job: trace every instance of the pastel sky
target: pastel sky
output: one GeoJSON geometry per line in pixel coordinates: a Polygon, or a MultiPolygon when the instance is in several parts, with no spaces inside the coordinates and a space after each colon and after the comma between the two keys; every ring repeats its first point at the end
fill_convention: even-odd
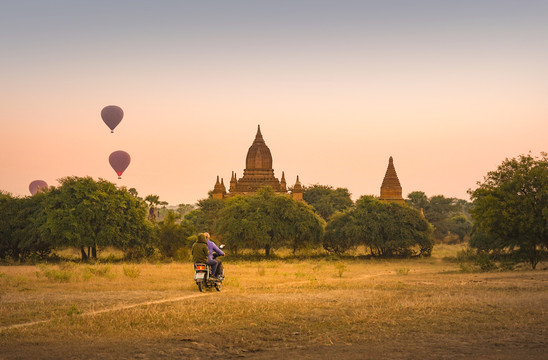
{"type": "Polygon", "coordinates": [[[405,194],[423,190],[429,197],[437,194],[469,200],[467,191],[508,157],[548,150],[548,1],[509,0],[389,0],[377,1],[275,0],[146,1],[142,0],[0,0],[0,189],[21,197],[29,195],[28,184],[37,178],[57,186],[59,177],[87,175],[137,189],[140,195],[156,194],[171,205],[194,202],[207,196],[219,175],[228,184],[232,170],[241,178],[248,149],[259,126],[272,154],[276,177],[284,171],[288,184],[293,184],[298,174],[303,185],[321,184],[348,188],[355,200],[362,195],[377,195],[391,155],[405,194]],[[115,150],[126,150],[133,159],[120,181],[109,164],[108,155],[115,150]],[[100,116],[102,107],[117,104],[126,114],[112,135],[100,116]]]}

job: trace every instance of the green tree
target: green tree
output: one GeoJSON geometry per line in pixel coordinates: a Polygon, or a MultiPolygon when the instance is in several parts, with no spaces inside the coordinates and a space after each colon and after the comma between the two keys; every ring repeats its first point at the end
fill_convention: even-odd
{"type": "Polygon", "coordinates": [[[15,261],[19,260],[21,250],[19,244],[20,240],[17,233],[24,225],[24,219],[18,215],[22,204],[22,199],[16,198],[7,193],[0,192],[0,212],[2,215],[0,218],[0,258],[2,259],[10,257],[15,261]]]}
{"type": "Polygon", "coordinates": [[[182,217],[194,210],[195,210],[195,206],[191,204],[179,204],[176,211],[182,217]]]}
{"type": "Polygon", "coordinates": [[[269,257],[272,251],[287,245],[294,250],[313,244],[319,244],[323,230],[324,223],[322,219],[314,213],[311,207],[295,200],[288,196],[275,194],[271,188],[262,188],[253,196],[237,196],[227,199],[225,207],[220,211],[217,223],[217,231],[231,249],[248,248],[265,250],[265,256],[269,257]]]}
{"type": "Polygon", "coordinates": [[[497,170],[489,172],[484,178],[483,182],[478,182],[478,188],[474,190],[469,190],[472,201],[470,212],[474,221],[474,230],[469,244],[476,248],[500,252],[517,253],[526,258],[534,270],[540,260],[548,245],[548,162],[547,153],[542,152],[540,157],[535,157],[530,154],[511,159],[506,159],[498,166],[497,170]]]}
{"type": "Polygon", "coordinates": [[[292,213],[289,217],[289,219],[292,223],[292,227],[289,234],[290,246],[293,250],[294,254],[297,250],[312,246],[316,247],[320,246],[326,223],[324,219],[314,212],[313,208],[305,203],[298,201],[294,201],[291,197],[288,205],[280,204],[283,206],[288,206],[292,213]]]}
{"type": "Polygon", "coordinates": [[[148,206],[148,217],[150,221],[156,221],[157,215],[157,214],[156,210],[157,206],[161,204],[161,202],[158,195],[154,195],[150,194],[152,195],[147,195],[144,200],[147,204],[148,206]]]}
{"type": "Polygon", "coordinates": [[[464,241],[465,236],[470,234],[473,226],[472,222],[463,214],[455,216],[451,218],[449,223],[448,228],[450,232],[455,234],[459,237],[459,241],[464,241]]]}
{"type": "Polygon", "coordinates": [[[354,223],[351,211],[347,211],[343,212],[338,212],[332,215],[327,223],[323,237],[323,247],[328,251],[332,253],[341,254],[357,246],[358,245],[357,240],[354,236],[353,227],[354,223]]]}
{"type": "Polygon", "coordinates": [[[327,226],[326,233],[330,233],[323,244],[327,250],[342,251],[358,244],[362,244],[369,248],[373,256],[411,256],[415,255],[430,256],[433,246],[433,241],[431,225],[424,219],[420,212],[407,206],[394,203],[384,202],[370,196],[362,196],[356,203],[354,207],[346,213],[335,216],[327,226]],[[334,236],[344,236],[350,239],[334,241],[334,236]],[[334,247],[333,243],[339,247],[334,247]]]}
{"type": "Polygon", "coordinates": [[[216,224],[217,231],[222,237],[228,248],[237,255],[239,249],[248,248],[260,248],[261,242],[257,239],[260,235],[260,226],[258,212],[254,210],[253,205],[249,198],[238,195],[225,200],[225,205],[219,215],[219,220],[216,224]]]}
{"type": "Polygon", "coordinates": [[[414,191],[409,194],[406,203],[410,206],[422,212],[427,220],[434,226],[434,236],[441,241],[452,232],[456,233],[462,241],[466,235],[470,234],[471,228],[467,210],[469,205],[468,201],[454,198],[447,198],[442,195],[436,195],[429,198],[422,191],[414,191]],[[463,218],[459,218],[462,214],[468,221],[462,222],[463,218]]]}
{"type": "Polygon", "coordinates": [[[181,248],[185,248],[188,244],[188,238],[196,232],[195,229],[188,220],[183,220],[182,222],[178,222],[180,215],[172,211],[168,211],[167,215],[158,225],[158,248],[163,256],[173,258],[181,248]]]}
{"type": "Polygon", "coordinates": [[[304,187],[303,194],[303,198],[309,205],[313,206],[315,210],[324,220],[328,220],[335,212],[344,210],[352,206],[353,203],[348,189],[344,188],[338,188],[334,189],[330,186],[317,184],[308,187],[304,187]]]}
{"type": "Polygon", "coordinates": [[[124,188],[118,189],[114,184],[102,179],[96,181],[89,177],[67,177],[59,180],[60,186],[49,191],[45,202],[46,220],[44,227],[44,233],[59,246],[72,246],[80,248],[83,261],[91,257],[97,258],[96,247],[111,246],[135,253],[136,248],[142,249],[149,245],[146,242],[151,240],[151,226],[146,220],[146,205],[134,197],[124,188]]]}
{"type": "Polygon", "coordinates": [[[429,207],[429,200],[425,193],[421,191],[415,191],[410,193],[409,193],[407,197],[406,203],[412,207],[418,210],[423,211],[429,207]]]}
{"type": "Polygon", "coordinates": [[[208,232],[213,235],[215,231],[215,226],[217,221],[219,217],[219,212],[223,209],[225,205],[225,201],[220,199],[207,198],[198,201],[197,205],[198,209],[194,210],[187,214],[186,214],[184,218],[191,222],[198,232],[208,232]]]}
{"type": "Polygon", "coordinates": [[[129,188],[128,191],[131,195],[138,199],[143,200],[138,196],[138,192],[135,188],[131,187],[133,188],[129,188]]]}
{"type": "Polygon", "coordinates": [[[23,261],[29,256],[35,256],[42,259],[48,256],[52,249],[52,244],[43,237],[41,232],[41,228],[45,221],[44,210],[42,204],[47,192],[40,192],[31,197],[19,198],[13,197],[9,194],[0,192],[0,212],[2,216],[0,219],[0,258],[11,257],[13,261],[23,261]]]}

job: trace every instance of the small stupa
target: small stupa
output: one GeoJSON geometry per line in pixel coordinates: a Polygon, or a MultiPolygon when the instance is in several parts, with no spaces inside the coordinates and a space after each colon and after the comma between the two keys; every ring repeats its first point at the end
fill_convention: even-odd
{"type": "Polygon", "coordinates": [[[303,201],[303,188],[298,175],[296,181],[296,182],[293,188],[292,195],[294,199],[301,201],[303,201]]]}
{"type": "Polygon", "coordinates": [[[397,202],[403,204],[405,202],[402,196],[402,188],[395,169],[392,156],[390,156],[389,161],[388,167],[386,171],[385,176],[382,183],[380,191],[380,200],[397,202]]]}

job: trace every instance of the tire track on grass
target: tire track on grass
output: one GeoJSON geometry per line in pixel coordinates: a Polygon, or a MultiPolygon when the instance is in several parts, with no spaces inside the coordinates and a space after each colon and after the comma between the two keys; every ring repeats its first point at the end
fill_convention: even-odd
{"type": "MultiPolygon", "coordinates": [[[[87,312],[79,314],[79,316],[92,316],[101,314],[109,312],[125,310],[142,306],[146,306],[160,304],[170,302],[174,302],[181,301],[194,298],[206,296],[211,294],[192,294],[194,295],[189,295],[173,298],[162,299],[126,305],[117,306],[110,308],[87,312]]],[[[16,324],[0,327],[0,332],[8,330],[27,327],[35,325],[42,324],[52,321],[55,318],[51,318],[51,319],[35,321],[24,323],[16,324]]]]}

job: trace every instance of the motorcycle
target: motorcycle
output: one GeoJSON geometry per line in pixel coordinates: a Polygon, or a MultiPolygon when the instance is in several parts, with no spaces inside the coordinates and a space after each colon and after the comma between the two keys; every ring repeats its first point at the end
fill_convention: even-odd
{"type": "MultiPolygon", "coordinates": [[[[213,277],[211,273],[211,268],[209,264],[203,263],[194,263],[194,269],[195,273],[194,278],[200,292],[202,292],[207,289],[215,288],[217,291],[221,291],[222,283],[224,279],[224,267],[221,262],[219,265],[219,273],[218,277],[213,277]]],[[[219,256],[215,253],[213,256],[214,259],[219,256]]],[[[220,244],[219,248],[223,248],[225,246],[220,244]]]]}

